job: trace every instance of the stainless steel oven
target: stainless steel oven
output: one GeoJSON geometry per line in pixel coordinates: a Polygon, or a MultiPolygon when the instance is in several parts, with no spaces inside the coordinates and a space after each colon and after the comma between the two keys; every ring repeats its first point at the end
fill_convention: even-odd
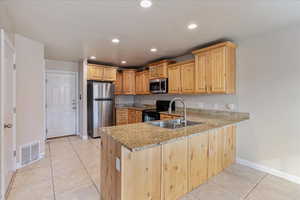
{"type": "Polygon", "coordinates": [[[163,78],[159,79],[154,79],[149,81],[150,87],[150,92],[154,94],[163,94],[168,92],[168,79],[166,78],[163,78]]]}

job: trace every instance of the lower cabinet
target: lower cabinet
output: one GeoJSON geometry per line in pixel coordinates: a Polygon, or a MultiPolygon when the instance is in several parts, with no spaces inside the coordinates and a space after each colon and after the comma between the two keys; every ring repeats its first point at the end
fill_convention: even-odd
{"type": "Polygon", "coordinates": [[[142,111],[134,109],[122,108],[117,108],[116,111],[116,125],[122,125],[126,124],[137,123],[142,122],[142,111]]]}
{"type": "Polygon", "coordinates": [[[180,116],[165,114],[160,114],[160,120],[170,120],[179,118],[180,116]]]}
{"type": "Polygon", "coordinates": [[[111,137],[104,136],[101,141],[101,194],[102,200],[145,200],[149,199],[154,200],[174,200],[179,198],[207,181],[235,162],[236,152],[236,125],[229,126],[202,133],[180,140],[140,151],[132,152],[114,141],[111,137]]]}
{"type": "Polygon", "coordinates": [[[173,200],[178,199],[184,194],[188,193],[188,140],[187,139],[163,145],[162,148],[163,153],[162,162],[162,186],[163,194],[162,199],[167,200],[173,200]]]}
{"type": "Polygon", "coordinates": [[[116,125],[121,125],[128,124],[128,109],[126,108],[117,108],[116,111],[116,125]]]}

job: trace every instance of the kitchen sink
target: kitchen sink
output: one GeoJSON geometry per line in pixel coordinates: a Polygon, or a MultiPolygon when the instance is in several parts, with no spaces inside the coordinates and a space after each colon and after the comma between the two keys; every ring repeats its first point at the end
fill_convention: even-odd
{"type": "Polygon", "coordinates": [[[204,124],[203,122],[188,121],[187,119],[187,123],[186,126],[185,125],[185,124],[182,119],[175,119],[177,120],[173,120],[157,121],[151,121],[146,123],[150,124],[151,124],[151,125],[160,127],[170,129],[175,129],[182,128],[188,126],[190,126],[204,124]]]}

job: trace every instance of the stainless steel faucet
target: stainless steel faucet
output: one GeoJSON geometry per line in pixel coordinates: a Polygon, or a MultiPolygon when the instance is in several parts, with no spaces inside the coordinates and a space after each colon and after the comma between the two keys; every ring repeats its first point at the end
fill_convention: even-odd
{"type": "Polygon", "coordinates": [[[170,101],[169,106],[169,114],[173,113],[172,112],[172,106],[173,102],[178,101],[179,101],[183,104],[184,110],[184,115],[183,122],[185,125],[186,127],[187,125],[187,119],[186,115],[187,117],[186,112],[186,105],[184,101],[184,99],[180,98],[174,98],[170,101]]]}

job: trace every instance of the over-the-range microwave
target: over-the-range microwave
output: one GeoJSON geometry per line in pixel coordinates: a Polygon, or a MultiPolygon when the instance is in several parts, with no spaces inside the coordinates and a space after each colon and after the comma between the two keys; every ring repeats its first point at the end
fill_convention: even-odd
{"type": "Polygon", "coordinates": [[[168,93],[168,79],[166,78],[162,78],[158,79],[154,79],[149,81],[150,86],[149,89],[150,87],[150,92],[154,94],[161,94],[168,93]]]}

